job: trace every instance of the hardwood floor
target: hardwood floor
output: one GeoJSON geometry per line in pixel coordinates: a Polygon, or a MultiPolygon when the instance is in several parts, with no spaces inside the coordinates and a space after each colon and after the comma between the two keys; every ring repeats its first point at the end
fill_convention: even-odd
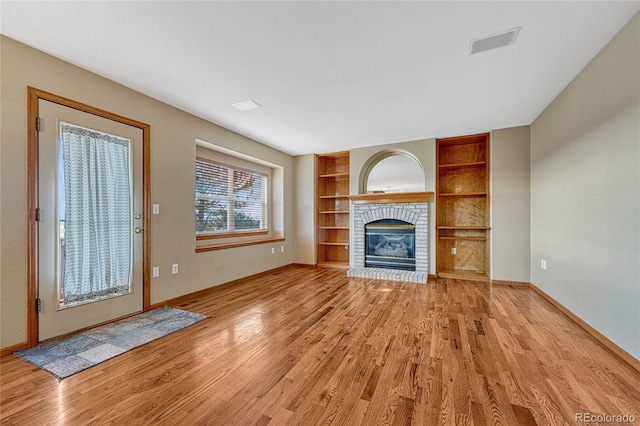
{"type": "Polygon", "coordinates": [[[207,320],[136,349],[62,381],[12,355],[0,360],[0,424],[108,424],[307,425],[324,424],[347,425],[551,425],[576,424],[576,413],[634,415],[640,425],[640,374],[619,360],[574,323],[530,289],[444,279],[424,285],[346,277],[344,270],[295,266],[212,291],[177,307],[213,316],[207,320]]]}

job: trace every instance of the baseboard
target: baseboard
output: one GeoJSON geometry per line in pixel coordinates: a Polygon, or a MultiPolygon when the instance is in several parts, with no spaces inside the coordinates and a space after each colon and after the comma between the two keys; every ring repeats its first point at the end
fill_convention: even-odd
{"type": "Polygon", "coordinates": [[[223,288],[241,283],[258,277],[271,274],[284,269],[303,266],[311,266],[293,263],[282,266],[233,280],[190,293],[150,305],[150,309],[157,309],[166,306],[176,306],[193,299],[207,295],[213,291],[217,291],[223,288]]]}
{"type": "Polygon", "coordinates": [[[431,281],[435,281],[437,278],[438,277],[434,274],[428,274],[428,279],[427,277],[428,282],[431,281]]]}
{"type": "Polygon", "coordinates": [[[523,287],[527,288],[531,285],[530,284],[529,282],[516,281],[502,280],[497,280],[491,279],[490,282],[493,285],[502,285],[519,287],[523,287]]]}
{"type": "Polygon", "coordinates": [[[640,361],[620,347],[601,333],[587,323],[559,302],[538,287],[531,283],[529,283],[529,287],[563,313],[608,349],[624,361],[631,367],[640,373],[640,361]]]}
{"type": "Polygon", "coordinates": [[[27,342],[23,342],[15,345],[10,346],[0,349],[0,357],[4,357],[12,354],[14,351],[27,349],[29,347],[28,346],[27,342]]]}

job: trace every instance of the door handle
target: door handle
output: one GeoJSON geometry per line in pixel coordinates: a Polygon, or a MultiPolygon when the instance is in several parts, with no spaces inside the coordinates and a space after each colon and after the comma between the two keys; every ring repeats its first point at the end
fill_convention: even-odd
{"type": "Polygon", "coordinates": [[[136,227],[135,230],[134,230],[136,234],[141,234],[144,230],[144,229],[140,227],[136,227]]]}

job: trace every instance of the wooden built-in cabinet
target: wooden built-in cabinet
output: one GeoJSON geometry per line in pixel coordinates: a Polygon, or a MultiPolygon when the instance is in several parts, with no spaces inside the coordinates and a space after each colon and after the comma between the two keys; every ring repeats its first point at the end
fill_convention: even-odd
{"type": "Polygon", "coordinates": [[[316,166],[317,180],[316,184],[317,228],[316,234],[317,248],[317,266],[343,268],[349,268],[349,194],[350,190],[349,151],[319,154],[316,158],[316,166]]]}
{"type": "Polygon", "coordinates": [[[490,185],[489,164],[489,133],[442,139],[437,139],[436,212],[436,230],[437,234],[436,253],[436,272],[439,277],[484,280],[489,280],[489,251],[490,215],[489,192],[490,185]]]}

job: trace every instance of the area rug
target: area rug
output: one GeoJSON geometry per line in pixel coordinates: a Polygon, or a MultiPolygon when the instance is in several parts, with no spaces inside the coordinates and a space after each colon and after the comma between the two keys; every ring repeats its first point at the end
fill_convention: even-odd
{"type": "Polygon", "coordinates": [[[37,366],[50,372],[59,379],[63,379],[140,346],[194,324],[208,317],[207,316],[169,307],[165,307],[133,316],[56,341],[22,351],[15,351],[15,355],[37,366]]]}

